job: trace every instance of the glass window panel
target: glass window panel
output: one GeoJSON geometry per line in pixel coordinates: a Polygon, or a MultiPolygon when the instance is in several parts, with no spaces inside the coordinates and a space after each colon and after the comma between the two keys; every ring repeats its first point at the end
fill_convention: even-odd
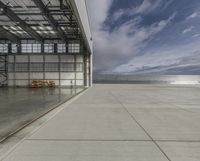
{"type": "Polygon", "coordinates": [[[8,44],[0,44],[0,53],[8,53],[8,44]]]}
{"type": "Polygon", "coordinates": [[[80,44],[78,43],[69,43],[68,46],[68,52],[71,53],[80,53],[80,44]]]}
{"type": "Polygon", "coordinates": [[[22,53],[31,53],[32,49],[32,48],[31,44],[21,44],[21,49],[22,53]]]}
{"type": "Polygon", "coordinates": [[[54,44],[44,44],[44,52],[47,53],[53,53],[54,51],[54,44]]]}
{"type": "Polygon", "coordinates": [[[17,44],[12,44],[11,48],[12,46],[12,53],[17,53],[17,44]]]}
{"type": "Polygon", "coordinates": [[[57,45],[58,51],[58,53],[66,53],[66,44],[59,44],[57,45]]]}
{"type": "Polygon", "coordinates": [[[41,51],[41,44],[33,44],[33,53],[40,53],[41,51]]]}

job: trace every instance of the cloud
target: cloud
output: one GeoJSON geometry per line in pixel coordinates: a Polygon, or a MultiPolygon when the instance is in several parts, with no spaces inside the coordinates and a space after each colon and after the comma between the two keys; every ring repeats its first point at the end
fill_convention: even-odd
{"type": "Polygon", "coordinates": [[[135,13],[147,13],[154,10],[158,7],[159,7],[162,2],[161,0],[156,0],[152,2],[153,1],[148,0],[144,0],[142,4],[139,6],[135,8],[133,9],[135,9],[135,13]]]}
{"type": "Polygon", "coordinates": [[[196,38],[200,37],[200,34],[195,34],[191,37],[196,38]]]}
{"type": "Polygon", "coordinates": [[[144,0],[141,5],[137,6],[138,7],[133,8],[133,12],[136,13],[143,13],[147,11],[152,8],[154,8],[154,4],[153,6],[152,3],[148,0],[144,0]]]}
{"type": "Polygon", "coordinates": [[[151,25],[146,27],[140,27],[139,24],[142,20],[142,18],[141,17],[137,17],[125,23],[111,32],[109,32],[105,30],[97,30],[93,33],[94,41],[94,50],[95,54],[94,58],[95,62],[95,69],[97,70],[104,71],[104,72],[116,67],[117,66],[127,62],[129,59],[140,52],[146,44],[146,40],[147,41],[150,39],[155,35],[164,29],[171,21],[174,17],[175,16],[174,14],[165,20],[162,20],[151,25]]]}
{"type": "Polygon", "coordinates": [[[162,4],[162,0],[153,0],[155,1],[147,0],[143,0],[142,3],[137,6],[135,6],[125,9],[120,9],[114,12],[112,17],[113,19],[113,21],[115,21],[122,17],[123,16],[132,16],[138,14],[147,14],[152,11],[153,11],[157,8],[162,4]]]}
{"type": "MultiPolygon", "coordinates": [[[[129,21],[118,27],[111,33],[106,30],[102,30],[101,27],[103,23],[107,18],[105,13],[108,13],[109,7],[112,1],[103,1],[103,4],[99,5],[97,0],[91,0],[90,6],[96,11],[96,8],[102,7],[98,12],[99,16],[92,15],[94,21],[96,21],[93,27],[94,50],[95,55],[94,56],[94,62],[95,60],[94,68],[95,70],[106,71],[116,67],[117,66],[127,62],[133,56],[140,52],[145,45],[145,41],[146,41],[165,28],[175,16],[174,14],[167,19],[166,20],[162,20],[151,25],[146,27],[139,27],[139,23],[142,21],[142,17],[137,17],[129,21]]],[[[139,8],[138,6],[138,11],[142,11],[148,4],[143,3],[139,8]]]]}
{"type": "Polygon", "coordinates": [[[195,12],[193,13],[186,18],[186,20],[189,20],[200,17],[200,13],[199,12],[195,12]]]}
{"type": "MultiPolygon", "coordinates": [[[[144,0],[138,5],[132,6],[130,2],[130,7],[124,8],[116,7],[114,10],[112,6],[115,0],[88,0],[90,16],[91,18],[92,29],[94,45],[94,71],[100,73],[111,73],[115,72],[120,73],[130,72],[135,73],[156,72],[162,72],[177,68],[186,66],[191,67],[192,63],[198,65],[197,61],[192,60],[200,55],[199,43],[186,45],[186,40],[180,39],[180,31],[188,36],[187,43],[191,40],[197,41],[200,37],[194,28],[197,29],[197,25],[193,23],[192,27],[190,21],[184,21],[198,17],[199,12],[195,12],[187,17],[180,18],[186,14],[186,10],[182,14],[182,10],[171,8],[170,12],[165,10],[167,8],[173,3],[177,3],[176,0],[170,0],[166,2],[162,0],[144,0]],[[160,48],[159,45],[166,45],[172,45],[168,48],[164,47],[160,48]],[[126,22],[122,21],[115,22],[118,20],[122,20],[122,16],[126,22]],[[185,27],[191,25],[186,28],[182,31],[182,27],[185,27]],[[157,15],[157,11],[162,14],[157,15]],[[175,10],[174,14],[170,15],[175,10]],[[184,46],[177,46],[181,44],[184,46]]],[[[191,10],[187,12],[191,14],[191,10]]]]}
{"type": "Polygon", "coordinates": [[[200,66],[200,52],[199,41],[196,41],[184,46],[177,46],[173,48],[162,48],[145,53],[144,55],[138,56],[131,60],[127,63],[120,66],[119,66],[112,71],[109,72],[112,73],[130,73],[138,74],[157,73],[166,73],[166,71],[168,71],[172,72],[173,70],[176,71],[176,69],[181,69],[185,68],[190,69],[190,68],[195,66],[199,68],[200,66]]]}
{"type": "Polygon", "coordinates": [[[191,27],[184,29],[186,30],[183,30],[182,34],[185,34],[190,32],[196,27],[192,26],[189,26],[191,27]]]}
{"type": "Polygon", "coordinates": [[[174,4],[174,0],[168,0],[164,5],[163,9],[165,10],[166,9],[171,5],[172,5],[173,2],[174,4]]]}
{"type": "Polygon", "coordinates": [[[125,15],[126,11],[122,10],[124,9],[119,9],[118,11],[114,12],[113,17],[112,15],[112,20],[113,22],[116,21],[124,15],[125,15]]]}
{"type": "Polygon", "coordinates": [[[90,16],[91,20],[92,28],[94,32],[100,28],[103,22],[104,22],[107,17],[108,12],[111,5],[113,1],[114,0],[87,0],[88,4],[89,12],[90,12],[90,16]]]}

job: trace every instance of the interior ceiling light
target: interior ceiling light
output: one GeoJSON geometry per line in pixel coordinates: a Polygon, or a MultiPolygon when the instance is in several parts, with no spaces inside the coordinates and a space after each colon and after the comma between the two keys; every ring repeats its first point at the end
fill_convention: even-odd
{"type": "Polygon", "coordinates": [[[16,34],[16,32],[11,30],[10,32],[14,34],[16,34]]]}
{"type": "Polygon", "coordinates": [[[46,26],[47,31],[48,30],[52,30],[52,27],[48,26],[46,26]]]}
{"type": "Polygon", "coordinates": [[[37,33],[42,34],[42,32],[40,31],[36,31],[37,33]]]}
{"type": "Polygon", "coordinates": [[[65,31],[66,28],[65,27],[61,27],[61,29],[65,31]]]}
{"type": "Polygon", "coordinates": [[[17,33],[22,34],[24,34],[24,31],[17,31],[17,33]]]}
{"type": "Polygon", "coordinates": [[[4,29],[8,30],[10,29],[6,26],[3,26],[4,29]]]}
{"type": "Polygon", "coordinates": [[[48,34],[50,33],[47,31],[43,31],[43,33],[48,34]]]}
{"type": "Polygon", "coordinates": [[[35,30],[37,30],[37,27],[33,26],[31,28],[35,30]]]}
{"type": "Polygon", "coordinates": [[[46,27],[42,26],[37,27],[41,30],[45,30],[45,28],[46,27]]]}
{"type": "Polygon", "coordinates": [[[20,30],[24,30],[19,26],[15,27],[20,30]]]}
{"type": "Polygon", "coordinates": [[[56,34],[56,32],[54,31],[50,31],[51,34],[56,34]]]}
{"type": "Polygon", "coordinates": [[[17,28],[13,26],[9,27],[13,30],[17,30],[17,28]]]}

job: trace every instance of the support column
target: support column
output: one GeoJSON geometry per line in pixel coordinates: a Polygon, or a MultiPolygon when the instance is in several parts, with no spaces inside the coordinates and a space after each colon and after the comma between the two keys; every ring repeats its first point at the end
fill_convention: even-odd
{"type": "Polygon", "coordinates": [[[74,84],[76,90],[77,82],[77,56],[75,52],[74,55],[74,69],[75,77],[74,84]]]}
{"type": "Polygon", "coordinates": [[[58,77],[59,81],[58,79],[59,83],[59,87],[61,87],[61,66],[60,68],[61,64],[60,66],[61,58],[59,53],[58,55],[58,48],[57,43],[54,43],[54,55],[55,53],[58,57],[58,77]]]}
{"type": "Polygon", "coordinates": [[[16,55],[21,53],[21,41],[17,42],[17,53],[14,53],[14,58],[13,63],[14,67],[13,74],[13,84],[15,88],[16,86],[16,55]]]}
{"type": "Polygon", "coordinates": [[[44,48],[44,42],[42,42],[41,45],[41,52],[43,56],[43,80],[44,82],[46,80],[45,75],[46,70],[45,72],[45,70],[46,62],[44,48]]]}
{"type": "Polygon", "coordinates": [[[31,82],[31,77],[30,79],[31,71],[31,67],[30,54],[32,53],[28,53],[28,85],[30,88],[31,82]]]}
{"type": "Polygon", "coordinates": [[[89,61],[89,86],[92,86],[93,82],[93,67],[92,69],[93,65],[93,55],[90,53],[88,57],[89,61]]]}
{"type": "Polygon", "coordinates": [[[83,72],[84,76],[84,86],[87,87],[88,86],[87,77],[87,57],[84,53],[84,57],[83,62],[84,60],[83,65],[84,65],[83,70],[84,74],[83,72]]]}
{"type": "Polygon", "coordinates": [[[10,42],[8,45],[8,51],[7,58],[6,63],[7,61],[6,65],[7,75],[7,87],[9,84],[9,78],[10,80],[9,75],[9,56],[11,55],[12,51],[12,45],[10,42]]]}

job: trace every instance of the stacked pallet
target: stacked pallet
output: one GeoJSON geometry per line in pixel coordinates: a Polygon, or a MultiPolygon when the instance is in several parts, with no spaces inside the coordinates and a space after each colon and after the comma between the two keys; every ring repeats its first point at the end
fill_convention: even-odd
{"type": "Polygon", "coordinates": [[[54,81],[40,80],[33,80],[31,84],[32,89],[33,88],[37,88],[50,87],[55,87],[56,86],[54,81]]]}
{"type": "Polygon", "coordinates": [[[55,87],[55,82],[53,81],[48,81],[48,87],[55,87]]]}

